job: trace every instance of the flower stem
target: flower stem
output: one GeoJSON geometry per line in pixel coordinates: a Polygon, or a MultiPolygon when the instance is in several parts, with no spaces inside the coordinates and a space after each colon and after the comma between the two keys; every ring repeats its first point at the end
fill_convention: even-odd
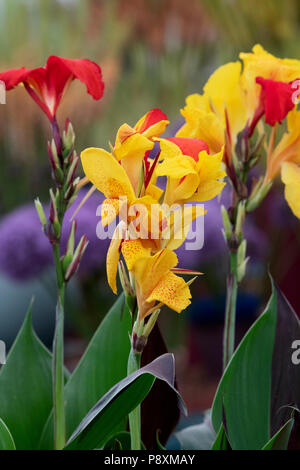
{"type": "Polygon", "coordinates": [[[64,398],[64,309],[65,285],[60,257],[60,251],[59,244],[53,244],[53,252],[57,278],[58,298],[56,313],[56,322],[53,346],[53,395],[54,417],[54,434],[55,450],[61,450],[65,445],[65,421],[64,398]]]}
{"type": "MultiPolygon", "coordinates": [[[[134,409],[129,415],[129,424],[131,440],[131,450],[141,450],[141,416],[140,405],[134,409]]],[[[138,370],[139,370],[141,361],[141,354],[134,352],[132,348],[129,355],[127,371],[128,375],[138,370]]]]}
{"type": "Polygon", "coordinates": [[[223,342],[223,371],[225,369],[232,356],[234,351],[235,341],[235,331],[236,309],[238,286],[238,271],[237,273],[238,266],[237,251],[230,251],[230,271],[227,277],[227,294],[226,299],[225,320],[223,342]]]}

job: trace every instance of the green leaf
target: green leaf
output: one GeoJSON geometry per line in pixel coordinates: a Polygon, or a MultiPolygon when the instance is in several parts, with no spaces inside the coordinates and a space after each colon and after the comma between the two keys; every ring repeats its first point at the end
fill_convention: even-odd
{"type": "Polygon", "coordinates": [[[14,450],[16,449],[14,441],[12,436],[8,428],[2,419],[0,417],[0,450],[14,450]]]}
{"type": "Polygon", "coordinates": [[[36,449],[38,445],[42,430],[52,407],[52,380],[51,369],[52,363],[51,354],[43,345],[37,337],[33,330],[32,323],[32,302],[19,333],[8,355],[6,363],[2,368],[0,374],[0,416],[4,421],[11,432],[17,449],[36,449]]]}
{"type": "MultiPolygon", "coordinates": [[[[174,358],[172,354],[164,354],[151,363],[135,372],[118,383],[108,391],[106,395],[94,406],[82,421],[69,440],[65,449],[72,450],[89,450],[101,447],[108,439],[114,435],[119,424],[136,406],[142,402],[149,392],[156,377],[167,382],[181,400],[179,395],[174,386],[174,358]]],[[[180,402],[183,409],[184,405],[180,402]]]]}
{"type": "Polygon", "coordinates": [[[277,315],[276,292],[273,286],[271,298],[264,313],[260,316],[247,333],[235,352],[224,373],[215,396],[212,412],[212,422],[215,430],[218,431],[223,421],[223,414],[224,408],[226,413],[226,421],[227,435],[233,450],[261,449],[270,437],[271,380],[271,370],[277,315]]]}
{"type": "MultiPolygon", "coordinates": [[[[293,405],[300,408],[300,366],[293,363],[292,357],[293,353],[292,344],[296,341],[300,339],[300,321],[290,304],[277,287],[277,320],[275,341],[272,364],[272,378],[271,382],[272,386],[271,399],[271,436],[283,427],[290,418],[290,408],[286,405],[293,405]]],[[[300,441],[299,428],[295,425],[293,433],[295,439],[298,443],[298,450],[300,441]],[[297,436],[294,435],[297,431],[297,436]]],[[[298,416],[295,416],[297,422],[298,416]]]]}
{"type": "Polygon", "coordinates": [[[263,448],[262,450],[287,450],[289,440],[294,423],[294,419],[292,417],[271,439],[263,448]]]}
{"type": "MultiPolygon", "coordinates": [[[[117,300],[97,329],[78,365],[67,382],[65,389],[67,438],[69,438],[84,417],[95,404],[112,386],[126,376],[127,372],[127,362],[130,349],[129,333],[131,326],[131,318],[128,310],[124,302],[123,293],[117,300]]],[[[52,414],[49,418],[44,430],[40,445],[40,449],[53,449],[53,417],[52,414]]],[[[122,423],[119,422],[117,431],[125,431],[125,421],[122,423]]]]}
{"type": "Polygon", "coordinates": [[[218,433],[216,439],[211,448],[211,450],[231,450],[231,447],[226,435],[225,429],[223,424],[222,424],[218,433]]]}

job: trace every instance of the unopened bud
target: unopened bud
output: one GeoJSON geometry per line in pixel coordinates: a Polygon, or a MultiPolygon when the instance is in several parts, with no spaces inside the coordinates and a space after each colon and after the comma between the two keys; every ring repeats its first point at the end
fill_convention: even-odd
{"type": "Polygon", "coordinates": [[[126,270],[123,261],[121,260],[118,265],[118,269],[120,281],[127,300],[127,297],[134,297],[134,293],[133,288],[132,289],[126,270]]]}
{"type": "Polygon", "coordinates": [[[63,144],[64,148],[69,150],[72,148],[73,148],[75,140],[75,135],[73,127],[69,119],[67,119],[65,125],[65,129],[63,132],[63,138],[62,136],[63,144]]]}
{"type": "Polygon", "coordinates": [[[65,281],[69,281],[71,277],[75,274],[79,267],[80,263],[80,262],[87,247],[89,242],[88,243],[86,235],[83,235],[77,247],[73,256],[73,260],[72,261],[68,267],[65,276],[65,281]]]}
{"type": "Polygon", "coordinates": [[[221,211],[223,222],[225,238],[228,241],[232,236],[232,226],[231,222],[229,218],[229,214],[223,204],[221,207],[221,211]]]}
{"type": "Polygon", "coordinates": [[[272,186],[272,181],[271,181],[267,183],[260,184],[260,181],[254,189],[250,197],[247,202],[246,209],[249,213],[250,212],[256,209],[261,203],[268,193],[270,189],[272,186]]]}
{"type": "Polygon", "coordinates": [[[56,167],[59,167],[60,165],[58,156],[57,149],[54,139],[52,139],[50,149],[52,157],[55,163],[56,167]]]}
{"type": "Polygon", "coordinates": [[[242,236],[243,227],[245,218],[245,204],[243,201],[238,204],[237,212],[237,216],[235,230],[236,236],[239,238],[243,237],[242,236]]]}
{"type": "Polygon", "coordinates": [[[75,173],[77,169],[79,162],[79,157],[76,153],[72,162],[67,175],[66,182],[67,187],[71,185],[74,179],[75,173]]]}
{"type": "Polygon", "coordinates": [[[242,281],[245,275],[247,264],[250,258],[246,258],[247,241],[244,239],[240,245],[238,249],[237,256],[237,268],[238,282],[242,281]]]}
{"type": "Polygon", "coordinates": [[[50,192],[50,199],[51,197],[50,206],[50,211],[49,218],[51,223],[53,227],[54,233],[57,238],[61,237],[60,236],[61,229],[58,217],[57,208],[56,198],[54,195],[52,188],[51,188],[49,192],[50,192]]]}
{"type": "Polygon", "coordinates": [[[47,219],[42,205],[38,197],[34,202],[35,203],[35,207],[37,211],[42,227],[43,230],[47,224],[47,219]]]}

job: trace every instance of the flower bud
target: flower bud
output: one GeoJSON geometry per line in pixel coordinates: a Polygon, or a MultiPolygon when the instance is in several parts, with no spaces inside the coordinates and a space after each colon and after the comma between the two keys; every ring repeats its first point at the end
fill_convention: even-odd
{"type": "Polygon", "coordinates": [[[69,150],[73,148],[75,140],[75,135],[73,127],[69,119],[67,119],[65,125],[65,130],[63,131],[63,135],[62,139],[64,148],[69,150]]]}
{"type": "Polygon", "coordinates": [[[245,219],[245,204],[244,202],[240,202],[238,205],[237,212],[237,216],[235,229],[235,233],[238,238],[240,238],[242,237],[244,221],[245,219]]]}
{"type": "Polygon", "coordinates": [[[40,198],[36,198],[34,202],[35,203],[35,207],[37,211],[42,227],[43,231],[47,223],[47,219],[42,205],[39,199],[40,198]]]}
{"type": "Polygon", "coordinates": [[[75,155],[67,174],[66,182],[66,186],[69,187],[72,183],[74,179],[75,174],[79,163],[79,157],[75,152],[75,155]]]}
{"type": "Polygon", "coordinates": [[[56,198],[54,195],[52,188],[51,188],[49,192],[50,192],[50,200],[51,198],[50,205],[50,212],[49,219],[53,228],[54,233],[56,238],[59,239],[61,231],[61,229],[58,217],[57,208],[56,198]]]}
{"type": "Polygon", "coordinates": [[[79,267],[80,263],[80,262],[87,247],[89,242],[88,243],[86,235],[83,235],[74,253],[72,262],[69,265],[65,274],[65,278],[66,282],[70,280],[73,275],[75,274],[79,267]]]}
{"type": "Polygon", "coordinates": [[[261,203],[268,193],[270,189],[272,186],[272,181],[265,183],[261,184],[261,181],[259,181],[254,189],[247,202],[246,207],[247,212],[250,212],[256,209],[261,203]]]}
{"type": "Polygon", "coordinates": [[[221,212],[223,221],[224,231],[224,236],[226,241],[230,240],[232,236],[232,225],[230,221],[228,213],[223,204],[221,207],[221,212]]]}

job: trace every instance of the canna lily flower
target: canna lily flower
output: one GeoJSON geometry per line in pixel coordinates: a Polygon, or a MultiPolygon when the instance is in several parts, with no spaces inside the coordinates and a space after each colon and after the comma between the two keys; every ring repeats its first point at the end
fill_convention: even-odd
{"type": "Polygon", "coordinates": [[[86,85],[88,93],[96,100],[99,100],[103,94],[104,86],[101,69],[96,63],[86,59],[68,59],[50,55],[45,66],[34,69],[28,69],[24,67],[17,69],[13,69],[0,73],[0,78],[5,84],[7,91],[12,89],[18,85],[23,84],[26,90],[41,108],[52,123],[56,117],[56,112],[62,98],[73,80],[78,79],[86,85]]]}
{"type": "Polygon", "coordinates": [[[126,228],[121,225],[117,225],[107,256],[107,274],[109,285],[116,294],[116,277],[121,245],[124,240],[133,236],[128,231],[128,226],[137,225],[145,246],[150,246],[153,251],[159,251],[162,232],[168,223],[165,215],[158,202],[163,191],[150,181],[146,184],[146,180],[151,173],[154,162],[149,160],[149,151],[154,147],[154,141],[165,129],[168,123],[165,115],[160,110],[156,109],[146,114],[133,128],[125,123],[118,131],[115,144],[110,153],[102,149],[94,148],[88,148],[81,153],[82,165],[87,178],[106,198],[102,206],[101,218],[103,226],[110,224],[120,212],[125,210],[126,228]],[[152,237],[152,226],[159,226],[159,236],[152,237]],[[142,214],[138,213],[141,206],[144,210],[142,214]],[[144,169],[148,165],[148,174],[144,169]]]}
{"type": "Polygon", "coordinates": [[[134,276],[136,293],[139,311],[139,320],[143,319],[162,306],[165,305],[179,313],[185,309],[190,303],[191,295],[188,283],[171,271],[177,266],[178,260],[176,255],[173,251],[166,249],[160,251],[152,256],[144,249],[139,241],[126,241],[122,247],[122,253],[129,270],[134,276]]]}
{"type": "Polygon", "coordinates": [[[215,71],[211,76],[204,87],[202,96],[198,94],[190,95],[186,100],[186,107],[181,112],[185,118],[186,122],[176,135],[179,137],[194,138],[201,139],[206,142],[213,153],[219,153],[226,142],[226,134],[233,150],[239,133],[245,127],[247,119],[245,108],[245,101],[244,94],[241,84],[241,62],[233,62],[222,66],[215,71]]]}
{"type": "Polygon", "coordinates": [[[295,91],[293,84],[300,76],[300,61],[293,59],[284,59],[278,58],[267,52],[259,45],[254,45],[252,53],[241,53],[240,57],[243,62],[244,67],[241,79],[242,86],[245,91],[247,113],[250,123],[250,134],[252,134],[254,128],[260,118],[265,114],[265,122],[273,127],[276,123],[280,123],[294,107],[293,98],[295,91]]]}
{"type": "Polygon", "coordinates": [[[207,146],[202,142],[195,139],[176,139],[160,139],[161,157],[163,161],[159,164],[156,172],[158,176],[167,176],[168,180],[167,185],[164,202],[169,205],[186,203],[191,202],[204,202],[212,199],[220,193],[225,185],[224,181],[218,181],[226,176],[225,171],[221,169],[222,165],[223,149],[218,153],[214,155],[210,155],[207,150],[207,146]],[[190,141],[188,146],[184,141],[190,141]]]}

